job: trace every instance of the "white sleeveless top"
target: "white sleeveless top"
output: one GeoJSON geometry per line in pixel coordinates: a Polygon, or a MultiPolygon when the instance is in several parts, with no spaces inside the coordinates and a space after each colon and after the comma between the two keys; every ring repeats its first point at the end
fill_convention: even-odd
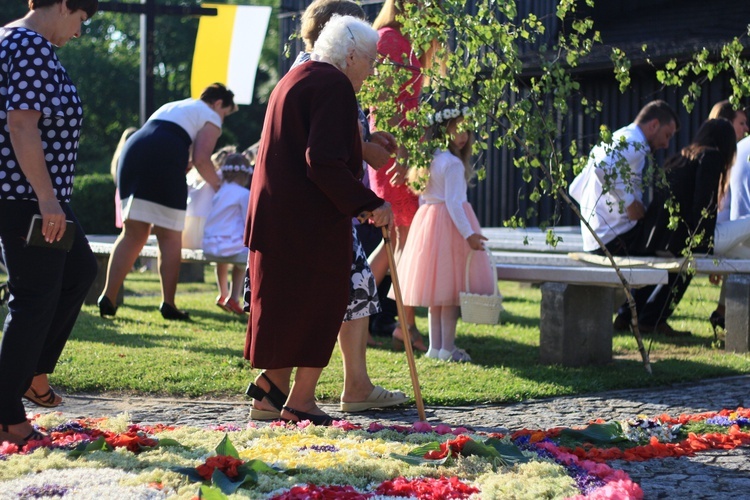
{"type": "Polygon", "coordinates": [[[221,129],[222,125],[221,117],[205,102],[199,99],[188,98],[183,100],[171,102],[162,106],[152,114],[149,120],[162,120],[171,122],[180,126],[187,132],[190,137],[191,141],[194,141],[198,132],[207,122],[212,123],[221,129]]]}

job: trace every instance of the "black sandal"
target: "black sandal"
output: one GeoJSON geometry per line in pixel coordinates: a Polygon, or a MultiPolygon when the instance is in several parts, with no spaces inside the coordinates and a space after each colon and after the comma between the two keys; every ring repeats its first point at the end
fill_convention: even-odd
{"type": "Polygon", "coordinates": [[[59,406],[62,402],[55,404],[55,402],[57,395],[55,391],[50,386],[47,392],[41,395],[39,395],[31,386],[23,396],[26,399],[39,406],[47,408],[51,408],[59,406]]]}
{"type": "MultiPolygon", "coordinates": [[[[332,417],[326,414],[321,415],[308,413],[293,409],[287,406],[283,406],[282,410],[286,411],[294,415],[299,418],[299,421],[307,420],[315,425],[320,426],[331,426],[334,420],[332,417]]],[[[286,419],[281,419],[287,422],[297,423],[297,421],[286,419]]]]}
{"type": "Polygon", "coordinates": [[[270,379],[265,372],[261,372],[261,376],[268,382],[270,388],[267,392],[253,383],[250,383],[246,390],[246,395],[260,402],[265,397],[277,411],[262,410],[253,407],[250,412],[250,418],[256,420],[275,420],[280,418],[280,413],[288,396],[283,393],[270,379]]]}
{"type": "Polygon", "coordinates": [[[9,426],[5,424],[0,424],[1,429],[0,434],[0,442],[4,441],[8,441],[19,446],[24,446],[30,440],[40,441],[49,436],[32,427],[32,431],[25,437],[21,437],[13,433],[9,432],[9,426]]]}

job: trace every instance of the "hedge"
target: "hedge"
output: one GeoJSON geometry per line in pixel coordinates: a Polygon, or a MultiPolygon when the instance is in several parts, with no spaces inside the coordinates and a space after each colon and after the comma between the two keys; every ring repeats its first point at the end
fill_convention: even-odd
{"type": "Polygon", "coordinates": [[[71,205],[84,230],[88,234],[119,234],[120,230],[115,227],[115,186],[110,173],[94,173],[96,174],[79,175],[75,177],[71,205]]]}

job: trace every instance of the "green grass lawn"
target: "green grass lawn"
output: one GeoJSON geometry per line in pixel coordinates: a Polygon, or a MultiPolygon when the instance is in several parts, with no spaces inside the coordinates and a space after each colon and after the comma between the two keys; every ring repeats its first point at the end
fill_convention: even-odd
{"type": "MultiPolygon", "coordinates": [[[[632,334],[616,334],[614,341],[615,361],[608,366],[575,368],[542,365],[538,363],[540,289],[506,282],[500,284],[506,310],[499,326],[476,325],[459,322],[457,343],[468,350],[474,359],[473,364],[449,364],[417,355],[416,365],[426,405],[452,405],[508,402],[534,398],[587,393],[611,389],[649,387],[716,377],[750,373],[750,356],[724,352],[722,347],[713,345],[713,334],[707,319],[714,308],[719,289],[709,284],[705,277],[697,277],[671,321],[675,328],[693,331],[692,338],[645,337],[646,346],[650,349],[654,374],[649,376],[644,370],[632,334]]],[[[179,397],[239,398],[256,373],[242,357],[246,325],[243,319],[220,310],[213,302],[216,295],[211,268],[206,267],[206,283],[179,284],[177,305],[191,312],[191,323],[164,321],[158,311],[159,297],[158,277],[152,273],[131,273],[126,282],[125,305],[120,308],[116,319],[100,319],[96,306],[85,306],[50,382],[65,391],[146,394],[179,397]]],[[[384,347],[368,349],[368,368],[374,383],[412,393],[409,372],[404,352],[391,352],[389,339],[375,337],[383,341],[384,347]]],[[[342,385],[341,357],[337,348],[318,385],[318,398],[327,401],[337,401],[342,385]]],[[[419,310],[418,325],[422,333],[427,331],[426,310],[419,310]]]]}

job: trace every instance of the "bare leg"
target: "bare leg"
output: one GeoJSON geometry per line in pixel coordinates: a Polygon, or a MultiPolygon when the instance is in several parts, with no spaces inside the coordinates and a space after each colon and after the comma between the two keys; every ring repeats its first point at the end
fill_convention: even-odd
{"type": "Polygon", "coordinates": [[[354,402],[363,401],[369,397],[374,388],[367,372],[366,359],[366,354],[369,317],[364,317],[343,323],[339,332],[338,340],[343,359],[344,377],[344,387],[341,397],[342,402],[354,402]]]}
{"type": "Polygon", "coordinates": [[[106,281],[104,291],[102,295],[107,297],[114,304],[116,300],[119,291],[127,275],[131,270],[140,252],[146,243],[151,229],[151,225],[142,221],[124,220],[123,228],[114,245],[112,253],[109,260],[106,281]]]}
{"type": "Polygon", "coordinates": [[[216,263],[215,274],[217,285],[219,292],[219,298],[224,299],[228,296],[229,291],[229,287],[227,279],[227,276],[229,264],[225,263],[216,263]]]}
{"type": "Polygon", "coordinates": [[[157,237],[159,252],[158,264],[160,277],[162,296],[162,302],[163,302],[175,307],[175,297],[181,262],[182,232],[159,227],[154,227],[154,232],[157,237]]]}
{"type": "MultiPolygon", "coordinates": [[[[377,284],[380,284],[384,278],[388,270],[389,263],[388,262],[387,251],[385,247],[385,242],[383,239],[372,253],[368,259],[368,263],[370,267],[377,284]]],[[[390,233],[391,242],[395,237],[395,230],[392,229],[390,233]]]]}
{"type": "Polygon", "coordinates": [[[231,295],[231,298],[238,302],[244,290],[244,278],[246,269],[244,265],[233,264],[232,267],[231,295]]]}
{"type": "MultiPolygon", "coordinates": [[[[298,367],[295,374],[294,381],[287,400],[286,406],[295,410],[316,415],[326,415],[317,405],[315,398],[315,390],[323,368],[307,367],[298,367]]],[[[286,419],[295,421],[299,419],[289,412],[282,410],[281,417],[286,419]]],[[[272,370],[267,371],[269,374],[272,370]]]]}

